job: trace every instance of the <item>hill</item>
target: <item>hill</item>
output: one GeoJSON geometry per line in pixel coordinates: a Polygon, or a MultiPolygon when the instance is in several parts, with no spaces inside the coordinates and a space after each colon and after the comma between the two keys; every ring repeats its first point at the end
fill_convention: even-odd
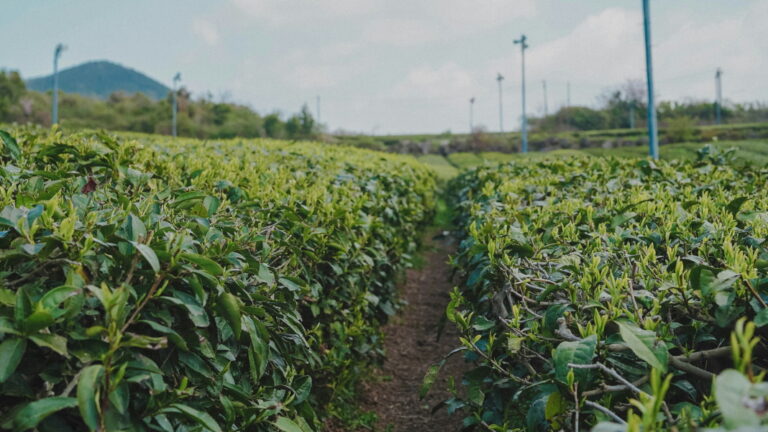
{"type": "MultiPolygon", "coordinates": [[[[170,89],[161,83],[135,70],[107,61],[93,61],[59,71],[59,88],[66,93],[74,93],[104,99],[108,98],[111,93],[119,91],[127,93],[142,93],[153,99],[161,99],[167,96],[170,89]]],[[[26,84],[29,89],[43,92],[51,90],[53,86],[53,76],[47,76],[29,79],[26,84]]]]}

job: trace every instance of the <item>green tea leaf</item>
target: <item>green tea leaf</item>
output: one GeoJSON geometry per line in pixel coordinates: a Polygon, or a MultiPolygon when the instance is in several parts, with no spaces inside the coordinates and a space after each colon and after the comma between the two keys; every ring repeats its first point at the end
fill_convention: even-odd
{"type": "Polygon", "coordinates": [[[203,270],[208,273],[214,276],[220,276],[224,274],[224,269],[218,263],[214,261],[209,258],[199,254],[191,253],[182,253],[181,256],[182,258],[199,266],[203,270]]]}
{"type": "Polygon", "coordinates": [[[5,382],[14,372],[20,363],[26,348],[26,340],[14,337],[11,337],[4,340],[0,345],[0,383],[5,382]]]}
{"type": "MultiPolygon", "coordinates": [[[[566,383],[568,371],[572,368],[567,367],[570,364],[590,364],[594,356],[597,345],[597,335],[591,335],[579,341],[566,341],[559,344],[556,349],[553,358],[556,376],[559,381],[566,383]]],[[[581,383],[585,383],[591,380],[591,375],[590,370],[581,369],[573,370],[577,380],[581,383]]]]}
{"type": "Polygon", "coordinates": [[[13,420],[13,427],[15,431],[26,431],[34,428],[47,417],[56,412],[65,409],[77,407],[77,399],[69,397],[50,397],[34,401],[26,404],[20,409],[16,413],[13,420]]]}
{"type": "Polygon", "coordinates": [[[622,338],[633,352],[633,353],[653,367],[664,373],[667,371],[668,358],[669,354],[666,346],[662,341],[658,340],[654,332],[645,330],[638,327],[632,323],[624,321],[617,321],[622,338]]]}
{"type": "Polygon", "coordinates": [[[146,245],[135,242],[130,243],[139,251],[155,272],[160,272],[160,264],[158,258],[153,249],[146,245]]]}
{"type": "Polygon", "coordinates": [[[21,156],[21,151],[14,137],[4,130],[0,130],[0,137],[2,140],[4,147],[6,155],[7,154],[14,160],[18,160],[21,156]]]}
{"type": "Polygon", "coordinates": [[[103,365],[92,365],[86,367],[80,372],[80,376],[77,388],[77,399],[80,412],[83,419],[89,429],[93,431],[99,428],[99,421],[100,417],[97,403],[97,399],[100,385],[99,381],[104,372],[103,365]]]}
{"type": "Polygon", "coordinates": [[[177,414],[182,415],[189,419],[194,421],[207,430],[213,432],[223,432],[219,425],[216,422],[208,413],[200,411],[184,404],[178,403],[174,403],[158,412],[162,414],[177,414]]]}

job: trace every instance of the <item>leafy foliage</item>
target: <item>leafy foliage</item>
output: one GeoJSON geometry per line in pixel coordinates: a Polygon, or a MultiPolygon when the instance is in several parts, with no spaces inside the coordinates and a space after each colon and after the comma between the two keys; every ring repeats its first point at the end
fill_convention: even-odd
{"type": "Polygon", "coordinates": [[[58,130],[23,129],[4,135],[0,187],[0,428],[9,430],[72,431],[76,430],[185,431],[261,430],[306,431],[317,429],[320,419],[380,354],[378,325],[396,310],[395,281],[417,245],[412,240],[432,213],[434,178],[426,168],[405,158],[352,149],[328,148],[310,143],[244,141],[206,142],[145,137],[140,141],[90,133],[63,136],[58,130]]]}
{"type": "Polygon", "coordinates": [[[469,394],[482,393],[482,397],[464,397],[459,404],[468,410],[467,425],[482,423],[498,431],[521,427],[536,430],[597,426],[595,430],[694,430],[701,427],[757,427],[766,422],[766,385],[763,381],[767,346],[757,338],[766,328],[744,323],[746,317],[765,327],[768,296],[768,222],[767,171],[728,165],[727,158],[706,148],[695,162],[654,162],[646,160],[605,158],[568,158],[512,162],[498,166],[486,165],[461,175],[451,183],[463,239],[454,261],[461,285],[454,293],[446,315],[462,332],[462,349],[477,366],[463,377],[469,394]]]}

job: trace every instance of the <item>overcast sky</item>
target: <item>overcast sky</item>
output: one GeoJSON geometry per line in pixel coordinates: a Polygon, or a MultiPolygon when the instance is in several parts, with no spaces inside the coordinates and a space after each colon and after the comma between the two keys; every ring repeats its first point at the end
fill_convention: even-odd
{"type": "MultiPolygon", "coordinates": [[[[321,120],[333,129],[378,133],[459,132],[468,129],[468,98],[476,96],[475,123],[499,129],[496,72],[503,73],[505,129],[518,128],[520,112],[520,52],[513,42],[523,32],[529,37],[527,64],[529,113],[540,114],[543,109],[542,80],[547,80],[550,112],[566,102],[566,83],[570,82],[572,104],[594,106],[600,93],[627,80],[644,78],[641,0],[68,0],[0,0],[0,68],[17,69],[26,77],[50,74],[52,50],[58,41],[69,45],[60,62],[64,68],[89,60],[106,59],[134,68],[168,85],[176,71],[182,72],[183,83],[196,95],[205,93],[250,105],[260,112],[294,113],[306,102],[314,111],[316,95],[321,97],[321,120]]],[[[724,96],[731,101],[768,101],[768,0],[652,0],[654,52],[658,97],[665,99],[711,99],[714,94],[714,74],[718,65],[724,69],[724,96]]]]}

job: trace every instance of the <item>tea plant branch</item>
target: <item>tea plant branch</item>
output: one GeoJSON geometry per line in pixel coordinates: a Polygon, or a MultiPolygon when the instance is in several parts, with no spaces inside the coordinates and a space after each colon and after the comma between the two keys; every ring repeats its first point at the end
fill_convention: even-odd
{"type": "MultiPolygon", "coordinates": [[[[652,397],[648,393],[642,390],[635,384],[626,379],[613,369],[606,366],[599,362],[592,364],[577,364],[569,363],[568,366],[577,369],[599,369],[610,375],[623,384],[624,387],[640,395],[644,395],[648,397],[652,397]]],[[[671,422],[674,419],[665,401],[662,401],[662,406],[666,415],[671,422]]],[[[644,376],[646,382],[649,376],[644,376]]],[[[643,384],[641,383],[637,385],[643,384]]]]}
{"type": "Polygon", "coordinates": [[[725,357],[731,354],[731,346],[725,346],[723,347],[695,352],[683,355],[674,356],[674,358],[680,361],[689,363],[713,358],[725,357]]]}
{"type": "MultiPolygon", "coordinates": [[[[649,395],[634,384],[622,376],[617,372],[614,369],[610,368],[599,362],[597,362],[593,364],[579,364],[569,363],[568,367],[575,369],[599,369],[615,378],[617,380],[622,383],[624,387],[631,390],[635,393],[649,395]]],[[[586,394],[586,392],[582,394],[586,394]]]]}
{"type": "MultiPolygon", "coordinates": [[[[611,393],[625,391],[631,389],[624,384],[618,385],[612,385],[602,384],[601,388],[587,391],[583,392],[582,395],[588,397],[596,396],[600,395],[604,393],[611,393]]],[[[635,386],[639,386],[644,384],[649,381],[650,376],[646,375],[641,378],[631,383],[635,386]]]]}
{"type": "Polygon", "coordinates": [[[80,263],[64,258],[60,258],[56,259],[53,259],[39,264],[36,268],[25,275],[16,280],[7,282],[6,285],[7,287],[12,288],[22,284],[36,277],[40,273],[48,267],[56,265],[65,264],[75,266],[80,265],[80,263]]]}
{"type": "Polygon", "coordinates": [[[762,298],[754,287],[748,279],[744,278],[744,281],[754,297],[760,302],[763,307],[764,308],[768,308],[768,305],[763,298],[762,298]]]}
{"type": "Polygon", "coordinates": [[[708,380],[712,380],[715,376],[715,374],[686,362],[675,357],[671,357],[670,362],[672,366],[680,370],[691,374],[708,380]]]}
{"type": "Polygon", "coordinates": [[[596,402],[591,401],[587,399],[584,400],[584,404],[590,407],[602,412],[610,417],[615,421],[623,425],[627,424],[622,418],[613,412],[609,409],[603,406],[596,402]]]}
{"type": "Polygon", "coordinates": [[[152,286],[147,294],[141,302],[134,311],[130,317],[126,322],[121,329],[121,333],[124,333],[127,329],[133,322],[138,316],[138,315],[148,302],[154,295],[163,281],[165,277],[165,273],[158,273],[152,286]]]}
{"type": "Polygon", "coordinates": [[[516,382],[521,383],[526,383],[526,381],[520,378],[509,372],[505,369],[492,358],[489,356],[472,342],[468,340],[469,345],[472,347],[473,351],[482,357],[495,369],[500,373],[506,377],[516,382]]]}

